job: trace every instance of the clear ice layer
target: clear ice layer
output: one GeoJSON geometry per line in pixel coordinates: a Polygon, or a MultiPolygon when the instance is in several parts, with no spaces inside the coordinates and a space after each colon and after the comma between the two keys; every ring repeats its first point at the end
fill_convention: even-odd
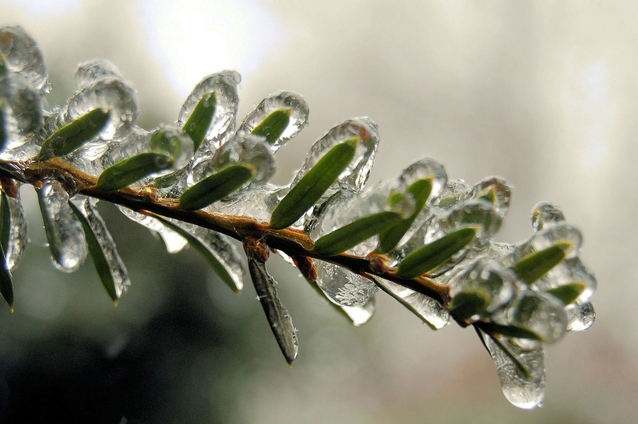
{"type": "Polygon", "coordinates": [[[83,229],[81,224],[76,218],[74,213],[69,204],[69,196],[58,182],[51,182],[45,184],[37,193],[53,264],[60,270],[64,272],[72,272],[78,269],[87,257],[87,247],[83,229]]]}

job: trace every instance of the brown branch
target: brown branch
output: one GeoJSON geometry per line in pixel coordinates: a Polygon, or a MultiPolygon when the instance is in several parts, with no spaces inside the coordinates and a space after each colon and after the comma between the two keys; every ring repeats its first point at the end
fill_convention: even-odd
{"type": "Polygon", "coordinates": [[[200,226],[224,234],[242,242],[249,238],[258,239],[266,243],[270,248],[279,250],[294,258],[312,258],[337,264],[355,273],[366,277],[375,276],[389,280],[433,298],[447,307],[449,300],[449,287],[424,276],[411,279],[401,279],[396,274],[396,269],[389,265],[390,259],[383,255],[376,254],[365,257],[343,254],[327,257],[321,255],[313,250],[314,241],[302,231],[288,228],[277,230],[270,228],[268,223],[259,222],[250,217],[213,213],[202,210],[192,211],[180,209],[178,199],[168,198],[159,198],[152,187],[144,187],[137,189],[129,187],[115,191],[105,191],[96,187],[97,178],[81,171],[59,158],[55,158],[42,162],[22,162],[0,161],[0,182],[8,178],[32,185],[37,186],[48,180],[55,180],[62,184],[70,195],[80,194],[123,206],[137,212],[150,215],[155,214],[200,226]]]}

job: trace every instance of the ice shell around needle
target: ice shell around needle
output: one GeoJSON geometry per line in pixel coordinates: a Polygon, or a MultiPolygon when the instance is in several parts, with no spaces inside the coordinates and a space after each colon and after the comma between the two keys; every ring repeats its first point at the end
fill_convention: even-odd
{"type": "Polygon", "coordinates": [[[562,211],[557,207],[551,203],[541,202],[536,205],[533,210],[531,220],[533,229],[537,232],[543,230],[545,227],[565,222],[565,217],[562,211]]]}
{"type": "Polygon", "coordinates": [[[518,408],[527,409],[533,409],[541,406],[545,396],[545,379],[544,354],[542,346],[538,346],[532,349],[524,349],[517,346],[505,338],[495,339],[485,334],[480,334],[494,362],[503,392],[508,401],[518,408]]]}
{"type": "Polygon", "coordinates": [[[103,59],[94,59],[80,63],[75,73],[75,84],[78,89],[83,89],[88,87],[99,80],[107,78],[121,78],[122,76],[118,68],[114,64],[107,60],[103,59]]]}
{"type": "Polygon", "coordinates": [[[54,266],[64,272],[72,272],[78,269],[87,257],[87,247],[83,229],[80,222],[76,218],[68,203],[69,197],[62,187],[58,182],[51,182],[44,185],[38,192],[38,198],[54,266]]]}
{"type": "Polygon", "coordinates": [[[216,104],[212,121],[200,146],[197,153],[198,157],[197,162],[204,160],[212,155],[217,148],[224,142],[226,137],[234,131],[236,115],[239,101],[237,87],[241,79],[240,74],[234,71],[223,71],[208,76],[198,83],[186,99],[178,115],[178,126],[182,128],[201,99],[207,93],[214,92],[216,104]]]}
{"type": "Polygon", "coordinates": [[[574,332],[587,330],[594,324],[596,317],[595,311],[593,305],[588,302],[581,304],[577,303],[566,306],[567,320],[567,331],[574,332]]]}
{"type": "Polygon", "coordinates": [[[26,78],[33,89],[44,91],[48,91],[47,80],[47,72],[43,57],[41,52],[35,41],[19,26],[5,26],[0,28],[0,53],[5,59],[7,68],[13,73],[18,73],[26,78]]]}
{"type": "MultiPolygon", "coordinates": [[[[3,99],[5,119],[13,121],[15,130],[19,133],[15,135],[25,136],[38,130],[43,125],[43,118],[41,110],[41,103],[42,99],[41,95],[30,87],[28,81],[21,75],[13,75],[10,77],[0,77],[0,99],[3,99]]],[[[10,138],[7,148],[15,148],[20,146],[26,142],[26,138],[19,137],[20,142],[12,142],[10,138]]],[[[10,127],[8,132],[11,133],[10,127]]]]}
{"type": "Polygon", "coordinates": [[[447,310],[437,301],[423,294],[407,288],[387,280],[377,278],[376,282],[382,289],[396,299],[433,329],[436,330],[440,329],[449,324],[450,316],[447,310]]]}
{"type": "Polygon", "coordinates": [[[22,258],[27,245],[29,243],[28,232],[28,226],[20,198],[15,198],[3,195],[1,201],[7,201],[7,205],[10,213],[10,224],[9,241],[6,253],[6,263],[9,270],[13,272],[22,258]]]}
{"type": "Polygon", "coordinates": [[[358,136],[359,142],[354,158],[346,169],[341,174],[338,179],[338,187],[334,186],[326,193],[325,197],[335,193],[339,187],[354,191],[361,190],[367,181],[373,164],[379,141],[378,127],[373,121],[366,117],[352,119],[334,127],[330,130],[320,139],[313,144],[304,162],[294,178],[291,186],[293,186],[334,146],[351,137],[358,136]]]}
{"type": "Polygon", "coordinates": [[[121,297],[126,291],[130,285],[130,281],[127,270],[117,250],[116,245],[102,218],[95,207],[96,201],[84,197],[72,200],[86,219],[101,248],[109,268],[110,273],[113,280],[115,290],[116,298],[121,297]]]}
{"type": "Polygon", "coordinates": [[[290,120],[286,128],[276,141],[270,145],[270,149],[275,152],[289,140],[295,137],[308,123],[309,108],[302,96],[296,93],[288,91],[282,91],[271,95],[262,100],[256,108],[246,116],[238,130],[249,133],[274,111],[285,108],[290,110],[290,120]]]}
{"type": "Polygon", "coordinates": [[[378,290],[377,286],[371,281],[366,278],[362,277],[333,264],[321,261],[316,261],[317,275],[317,284],[330,300],[338,305],[345,306],[362,306],[370,302],[378,290]]]}

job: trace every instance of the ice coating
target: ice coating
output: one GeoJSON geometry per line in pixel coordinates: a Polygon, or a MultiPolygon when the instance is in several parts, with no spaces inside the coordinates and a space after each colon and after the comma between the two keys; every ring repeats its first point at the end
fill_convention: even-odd
{"type": "Polygon", "coordinates": [[[101,248],[108,265],[113,281],[117,298],[124,294],[130,285],[130,281],[127,270],[117,250],[116,245],[102,218],[95,207],[96,201],[84,197],[73,199],[74,204],[86,219],[101,248]]]}
{"type": "Polygon", "coordinates": [[[184,249],[188,244],[187,240],[176,232],[168,228],[155,218],[136,212],[124,207],[118,206],[118,208],[126,217],[139,224],[158,234],[163,241],[165,245],[167,252],[172,254],[177,253],[184,249]]]}
{"type": "Polygon", "coordinates": [[[582,235],[578,229],[566,223],[557,223],[533,234],[528,241],[517,248],[514,254],[514,260],[516,261],[530,254],[550,247],[556,243],[563,242],[567,242],[571,244],[572,248],[567,252],[566,259],[577,257],[582,241],[582,235]]]}
{"type": "Polygon", "coordinates": [[[547,290],[552,289],[575,282],[583,284],[584,288],[583,292],[575,300],[581,303],[588,302],[596,289],[597,283],[593,274],[587,269],[579,258],[575,257],[565,260],[553,268],[539,280],[533,283],[533,287],[537,290],[547,290]]]}
{"type": "Polygon", "coordinates": [[[107,60],[103,59],[94,59],[80,63],[75,73],[75,84],[78,89],[85,89],[99,80],[109,78],[121,78],[122,76],[118,68],[114,64],[107,60]]]}
{"type": "Polygon", "coordinates": [[[256,170],[256,174],[251,184],[254,185],[260,185],[265,183],[274,175],[276,168],[275,160],[272,154],[270,147],[263,139],[263,138],[240,132],[221,146],[210,161],[195,166],[188,178],[189,185],[193,185],[202,179],[220,170],[229,165],[236,163],[252,164],[256,170]]]}
{"type": "Polygon", "coordinates": [[[345,306],[362,306],[368,303],[374,296],[378,290],[377,286],[370,280],[353,273],[331,263],[320,261],[316,261],[315,265],[317,270],[317,284],[319,287],[329,299],[338,305],[345,306]]]}
{"type": "Polygon", "coordinates": [[[287,109],[290,113],[290,119],[286,128],[274,143],[270,144],[270,149],[274,153],[289,140],[296,136],[308,123],[309,108],[302,96],[296,93],[288,91],[283,91],[270,95],[262,100],[257,107],[245,117],[238,130],[248,133],[252,132],[261,122],[273,112],[280,109],[287,109]]]}
{"type": "Polygon", "coordinates": [[[524,349],[504,338],[496,339],[481,332],[484,343],[493,359],[504,395],[515,406],[524,409],[533,409],[541,406],[545,396],[545,380],[544,353],[541,345],[531,349],[524,349]]]}
{"type": "MultiPolygon", "coordinates": [[[[502,267],[498,262],[484,258],[480,258],[467,267],[464,271],[457,274],[450,282],[451,289],[450,293],[452,297],[464,292],[478,289],[489,296],[489,301],[485,309],[488,314],[494,311],[512,301],[519,287],[516,283],[516,276],[509,270],[502,267]]],[[[482,317],[474,317],[477,320],[482,317]]]]}
{"type": "Polygon", "coordinates": [[[265,223],[269,222],[272,212],[281,199],[285,194],[286,189],[275,185],[267,184],[262,186],[257,186],[249,190],[241,190],[233,194],[226,199],[212,204],[205,209],[214,212],[243,216],[251,216],[255,221],[265,223]]]}
{"type": "Polygon", "coordinates": [[[208,76],[198,83],[186,99],[178,115],[178,126],[182,128],[203,96],[211,92],[215,94],[216,105],[212,121],[198,150],[198,162],[210,157],[214,152],[225,140],[227,135],[234,131],[238,102],[237,86],[241,79],[240,74],[234,71],[223,71],[208,76]]]}
{"type": "Polygon", "coordinates": [[[374,314],[375,310],[375,299],[373,298],[364,305],[347,306],[337,305],[348,317],[351,321],[354,326],[358,327],[367,323],[374,314]]]}
{"type": "Polygon", "coordinates": [[[11,75],[9,76],[0,76],[0,106],[2,106],[3,112],[8,123],[9,142],[7,144],[7,148],[15,148],[21,146],[27,141],[26,137],[38,130],[43,124],[43,118],[41,110],[41,95],[30,87],[27,80],[21,75],[11,75]]]}
{"type": "Polygon", "coordinates": [[[581,304],[577,303],[566,306],[567,322],[567,331],[574,332],[587,330],[594,324],[596,316],[594,308],[590,302],[581,304]]]}
{"type": "Polygon", "coordinates": [[[76,218],[68,202],[70,198],[58,182],[51,182],[45,184],[37,193],[53,264],[60,270],[64,272],[72,272],[78,269],[87,257],[87,247],[83,229],[80,222],[76,218]]]}
{"type": "Polygon", "coordinates": [[[353,136],[359,137],[359,144],[356,150],[354,158],[350,164],[341,174],[338,179],[338,187],[334,186],[326,192],[326,197],[337,191],[339,187],[354,191],[361,190],[367,182],[374,160],[379,141],[378,127],[373,121],[366,117],[349,120],[332,128],[320,139],[313,144],[304,162],[292,182],[292,187],[334,146],[353,136]]]}
{"type": "Polygon", "coordinates": [[[119,78],[111,77],[98,79],[93,83],[77,91],[68,101],[63,117],[64,121],[68,123],[93,110],[99,108],[109,111],[111,115],[105,126],[96,138],[103,139],[94,143],[104,143],[111,138],[124,136],[130,131],[137,117],[138,113],[134,90],[124,81],[119,78]]]}
{"type": "Polygon", "coordinates": [[[2,194],[2,201],[7,203],[10,215],[9,221],[11,225],[9,235],[9,240],[5,254],[7,267],[10,271],[14,271],[22,258],[29,241],[27,229],[27,222],[20,197],[15,198],[2,194]]]}
{"type": "Polygon", "coordinates": [[[483,180],[474,185],[471,196],[475,199],[483,199],[493,204],[496,212],[501,218],[504,218],[508,211],[511,199],[511,189],[507,183],[503,179],[496,177],[491,177],[483,180]]]}
{"type": "Polygon", "coordinates": [[[533,210],[531,220],[533,229],[537,232],[542,230],[547,226],[563,223],[565,219],[563,212],[553,204],[542,202],[536,205],[533,210]]]}
{"type": "Polygon", "coordinates": [[[493,204],[483,200],[471,200],[460,205],[453,209],[445,219],[441,220],[439,224],[441,229],[446,233],[448,233],[463,227],[469,226],[477,229],[477,238],[480,240],[487,240],[497,233],[500,228],[502,221],[502,216],[497,212],[497,208],[493,204]]]}
{"type": "Polygon", "coordinates": [[[39,91],[45,91],[48,89],[47,84],[47,72],[43,57],[41,52],[35,41],[19,26],[5,26],[0,28],[0,54],[4,59],[6,66],[10,72],[22,75],[28,82],[30,87],[39,91]]]}
{"type": "Polygon", "coordinates": [[[207,250],[212,255],[223,265],[233,281],[235,287],[235,291],[240,292],[243,288],[243,281],[244,273],[242,265],[244,260],[233,240],[226,236],[208,229],[190,224],[180,222],[172,220],[173,223],[186,231],[200,242],[207,250]]]}
{"type": "Polygon", "coordinates": [[[553,297],[545,293],[528,290],[522,290],[518,292],[517,296],[504,310],[492,314],[491,319],[496,323],[504,325],[512,325],[518,328],[530,330],[541,337],[544,342],[552,343],[558,340],[564,335],[567,325],[567,317],[562,303],[553,297]]]}
{"type": "Polygon", "coordinates": [[[438,330],[449,324],[450,316],[447,310],[438,302],[430,297],[387,280],[381,279],[377,279],[377,284],[385,291],[401,303],[413,313],[421,319],[433,329],[438,330]]]}

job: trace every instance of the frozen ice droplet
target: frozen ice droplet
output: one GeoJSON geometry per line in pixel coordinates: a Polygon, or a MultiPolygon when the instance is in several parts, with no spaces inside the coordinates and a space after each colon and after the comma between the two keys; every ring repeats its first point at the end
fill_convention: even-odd
{"type": "Polygon", "coordinates": [[[0,28],[0,53],[5,58],[6,65],[10,72],[19,73],[25,77],[29,82],[29,86],[36,90],[41,90],[45,91],[47,88],[47,72],[41,51],[34,40],[19,26],[5,26],[0,28]]]}
{"type": "Polygon", "coordinates": [[[118,208],[126,217],[156,233],[160,236],[164,243],[168,253],[177,253],[186,247],[188,243],[186,239],[174,231],[168,228],[159,221],[153,217],[136,212],[122,206],[118,206],[118,208]]]}
{"type": "Polygon", "coordinates": [[[41,108],[41,104],[42,98],[40,94],[29,86],[27,80],[21,75],[12,75],[10,76],[0,76],[0,99],[4,99],[2,109],[6,119],[14,126],[15,135],[24,137],[17,137],[14,141],[11,132],[11,128],[4,130],[9,133],[9,141],[6,148],[15,148],[20,146],[26,142],[26,136],[39,130],[43,123],[43,118],[41,108]]]}
{"type": "Polygon", "coordinates": [[[533,287],[537,290],[544,291],[552,289],[572,283],[578,283],[583,285],[583,292],[578,296],[577,301],[580,303],[588,302],[596,289],[597,283],[595,276],[587,269],[578,257],[575,257],[564,260],[553,268],[539,280],[534,283],[533,287]]]}
{"type": "Polygon", "coordinates": [[[523,349],[505,338],[495,338],[481,332],[481,336],[494,362],[503,392],[508,401],[518,408],[527,409],[533,409],[541,406],[544,399],[545,381],[544,354],[542,344],[530,349],[523,349]]]}
{"type": "Polygon", "coordinates": [[[75,79],[76,87],[80,89],[88,87],[100,79],[111,78],[121,78],[121,74],[118,68],[114,64],[107,60],[103,59],[94,59],[80,63],[75,73],[75,79]]]}
{"type": "Polygon", "coordinates": [[[63,272],[74,272],[84,261],[87,255],[87,247],[83,229],[80,222],[76,218],[68,202],[70,198],[58,182],[51,182],[44,185],[37,193],[46,234],[54,265],[63,272]]]}
{"type": "Polygon", "coordinates": [[[509,208],[511,197],[511,189],[507,183],[503,179],[496,177],[492,177],[485,179],[474,185],[472,193],[472,198],[486,201],[493,205],[495,212],[502,218],[504,218],[509,208]]]}
{"type": "Polygon", "coordinates": [[[563,212],[559,208],[552,204],[544,202],[541,202],[534,207],[531,218],[534,231],[539,231],[543,229],[547,226],[565,222],[565,218],[563,212]]]}
{"type": "Polygon", "coordinates": [[[364,305],[347,306],[339,305],[335,305],[338,307],[345,313],[355,327],[358,327],[362,325],[367,323],[374,314],[375,310],[375,298],[372,298],[369,302],[364,305]]]}
{"type": "Polygon", "coordinates": [[[119,78],[111,77],[99,79],[76,92],[69,100],[63,118],[65,122],[69,123],[95,109],[100,108],[110,112],[110,118],[96,138],[108,140],[114,137],[120,137],[130,132],[138,113],[134,90],[126,82],[119,78]]]}
{"type": "Polygon", "coordinates": [[[439,224],[441,229],[447,233],[454,231],[456,229],[468,226],[477,228],[477,237],[480,241],[484,241],[490,238],[497,233],[500,228],[502,221],[502,216],[497,211],[495,205],[484,200],[470,200],[459,205],[453,209],[445,219],[441,220],[439,224]]]}
{"type": "Polygon", "coordinates": [[[567,331],[573,332],[578,331],[583,331],[589,329],[594,324],[596,316],[594,308],[590,302],[581,304],[577,303],[568,305],[566,309],[568,323],[567,326],[567,331]]]}
{"type": "Polygon", "coordinates": [[[267,117],[276,110],[283,109],[289,110],[290,114],[288,125],[279,137],[270,146],[273,153],[275,152],[290,139],[294,137],[308,124],[309,107],[301,95],[288,91],[282,91],[271,95],[262,100],[256,108],[246,116],[238,130],[250,133],[267,117]]]}
{"type": "Polygon", "coordinates": [[[178,124],[180,128],[187,122],[191,114],[203,96],[211,92],[215,93],[215,110],[212,121],[198,150],[197,155],[202,156],[198,161],[211,157],[214,152],[234,129],[238,103],[237,86],[241,79],[240,74],[234,71],[223,71],[208,76],[198,83],[186,99],[178,115],[178,124]]]}
{"type": "Polygon", "coordinates": [[[317,275],[317,283],[319,287],[329,299],[338,305],[345,306],[359,306],[366,305],[374,296],[378,290],[377,286],[370,280],[346,270],[339,266],[329,263],[321,261],[316,261],[317,275]]]}
{"type": "Polygon", "coordinates": [[[438,302],[430,297],[412,290],[390,281],[382,279],[377,279],[377,284],[384,290],[427,324],[433,329],[437,330],[442,328],[449,323],[450,316],[447,310],[438,302]]]}
{"type": "Polygon", "coordinates": [[[232,164],[241,163],[253,165],[257,171],[251,185],[260,185],[265,183],[274,175],[276,168],[276,164],[269,145],[263,139],[263,138],[240,132],[221,146],[210,161],[206,162],[201,162],[193,167],[192,171],[188,178],[188,183],[191,185],[196,183],[200,180],[232,164]]]}
{"type": "Polygon", "coordinates": [[[359,143],[354,158],[349,165],[341,174],[338,179],[338,187],[334,186],[328,190],[325,197],[335,193],[340,187],[348,190],[357,191],[363,188],[369,176],[374,160],[379,141],[378,129],[376,123],[366,117],[349,120],[331,129],[320,139],[314,143],[300,169],[297,173],[292,183],[292,187],[334,146],[353,136],[359,137],[359,143]]]}
{"type": "Polygon", "coordinates": [[[112,278],[116,296],[118,299],[127,290],[130,285],[130,281],[127,270],[119,254],[115,243],[102,218],[95,207],[96,201],[83,197],[72,201],[85,218],[98,243],[101,250],[108,265],[108,271],[112,278]]]}
{"type": "Polygon", "coordinates": [[[533,234],[530,239],[516,249],[515,260],[518,260],[534,252],[537,252],[550,247],[556,243],[563,242],[570,243],[572,247],[566,254],[566,258],[573,258],[578,256],[579,250],[582,243],[582,235],[578,229],[566,223],[559,223],[548,226],[544,229],[533,234]]]}
{"type": "Polygon", "coordinates": [[[8,209],[9,213],[9,217],[8,221],[10,224],[8,244],[5,253],[7,267],[11,272],[15,269],[22,258],[26,247],[29,242],[27,227],[27,222],[19,195],[19,190],[17,198],[10,197],[3,193],[2,196],[2,202],[6,202],[6,209],[3,204],[3,210],[8,209]]]}

